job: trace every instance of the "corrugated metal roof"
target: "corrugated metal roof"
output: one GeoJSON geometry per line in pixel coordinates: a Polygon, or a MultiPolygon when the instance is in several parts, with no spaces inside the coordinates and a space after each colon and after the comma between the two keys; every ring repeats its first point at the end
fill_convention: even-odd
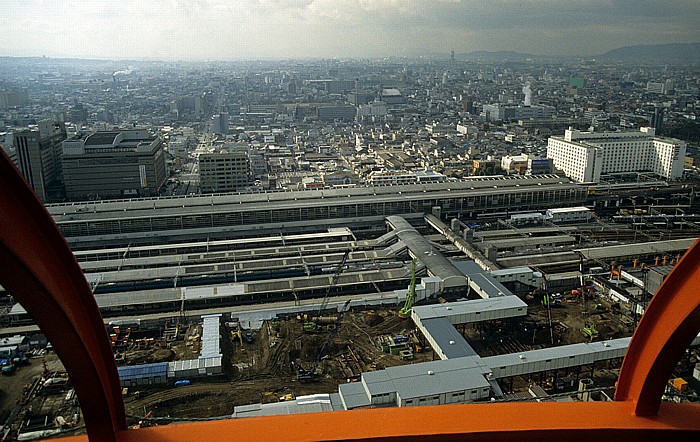
{"type": "Polygon", "coordinates": [[[330,399],[332,408],[335,411],[340,410],[344,410],[344,408],[339,393],[332,393],[329,395],[330,399]]]}
{"type": "MultiPolygon", "coordinates": [[[[443,304],[435,304],[423,306],[413,306],[413,316],[418,318],[422,321],[426,319],[442,317],[448,318],[452,324],[462,324],[456,318],[465,315],[470,315],[474,318],[468,322],[477,322],[482,319],[477,316],[486,313],[515,309],[515,313],[521,313],[516,310],[523,308],[522,313],[514,316],[526,315],[527,311],[527,304],[516,296],[502,297],[461,301],[443,304]]],[[[486,320],[493,318],[488,315],[484,315],[483,319],[486,320]]]]}
{"type": "MultiPolygon", "coordinates": [[[[366,392],[362,383],[357,382],[355,383],[339,384],[339,394],[344,404],[344,408],[349,410],[357,408],[368,407],[370,404],[370,400],[366,392]]],[[[363,373],[364,377],[367,373],[363,373]]]]}
{"type": "Polygon", "coordinates": [[[456,268],[468,278],[470,287],[480,292],[480,296],[491,298],[505,296],[510,296],[513,294],[507,288],[497,281],[486,271],[473,261],[455,261],[453,263],[456,268]]]}
{"type": "Polygon", "coordinates": [[[590,208],[584,207],[569,207],[567,208],[556,208],[548,209],[547,212],[550,213],[565,213],[586,212],[590,212],[591,210],[590,208]]]}
{"type": "Polygon", "coordinates": [[[426,319],[421,321],[423,333],[431,337],[433,346],[437,346],[436,350],[441,353],[440,358],[444,357],[450,359],[478,355],[475,351],[449,321],[448,318],[443,317],[426,319]]]}
{"type": "Polygon", "coordinates": [[[317,412],[334,411],[328,394],[313,396],[323,396],[323,398],[306,399],[301,396],[295,400],[266,404],[258,404],[246,405],[234,407],[234,411],[231,417],[235,418],[239,418],[257,416],[268,416],[288,414],[299,414],[317,412]]]}
{"type": "Polygon", "coordinates": [[[490,386],[484,375],[491,371],[481,360],[478,356],[468,356],[462,358],[421,363],[402,366],[390,367],[382,371],[363,373],[363,381],[371,395],[390,393],[396,392],[403,399],[422,397],[463,390],[486,388],[490,386]]]}
{"type": "Polygon", "coordinates": [[[547,236],[523,238],[523,237],[518,238],[498,239],[490,240],[484,243],[486,245],[496,246],[498,249],[521,248],[529,246],[531,247],[543,244],[576,244],[577,239],[569,235],[557,235],[555,236],[547,236]]]}
{"type": "Polygon", "coordinates": [[[605,360],[624,356],[631,338],[621,338],[612,340],[589,343],[581,343],[517,353],[486,357],[482,359],[492,370],[496,377],[501,377],[503,373],[509,373],[515,370],[519,374],[524,374],[544,371],[548,369],[569,367],[597,361],[605,360]]]}
{"type": "Polygon", "coordinates": [[[614,257],[644,255],[650,255],[678,251],[686,251],[698,238],[688,238],[686,239],[679,239],[641,243],[610,246],[593,248],[579,249],[575,251],[581,253],[586,259],[608,259],[614,257]]]}
{"type": "Polygon", "coordinates": [[[400,216],[389,216],[385,218],[394,228],[400,240],[406,244],[416,258],[427,267],[431,275],[438,276],[443,279],[446,287],[455,287],[466,286],[467,282],[462,273],[446,258],[433,247],[428,240],[421,235],[410,223],[400,216]]]}
{"type": "Polygon", "coordinates": [[[397,392],[401,399],[411,399],[459,391],[464,391],[476,389],[490,388],[490,384],[481,373],[479,373],[473,369],[461,369],[463,370],[445,371],[438,371],[431,375],[426,374],[418,377],[413,377],[411,382],[402,382],[397,392]]]}
{"type": "Polygon", "coordinates": [[[206,315],[202,316],[203,320],[201,344],[200,358],[219,357],[221,356],[220,343],[220,322],[221,314],[213,314],[211,315],[206,315]]]}
{"type": "Polygon", "coordinates": [[[163,362],[161,363],[157,363],[129,366],[118,367],[118,373],[121,380],[139,379],[166,376],[168,369],[168,362],[163,362]]]}

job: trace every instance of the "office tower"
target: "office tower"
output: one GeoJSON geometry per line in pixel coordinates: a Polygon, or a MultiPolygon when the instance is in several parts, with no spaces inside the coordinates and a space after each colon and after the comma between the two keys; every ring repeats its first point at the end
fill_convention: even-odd
{"type": "Polygon", "coordinates": [[[229,126],[228,128],[229,120],[229,114],[224,112],[213,116],[212,119],[212,132],[216,134],[220,134],[225,135],[229,134],[229,126]]]}
{"type": "Polygon", "coordinates": [[[62,192],[60,183],[62,178],[61,161],[62,143],[66,138],[66,132],[65,125],[51,120],[41,120],[37,126],[15,132],[13,136],[13,144],[15,151],[15,162],[19,170],[40,199],[45,202],[60,199],[62,192]]]}

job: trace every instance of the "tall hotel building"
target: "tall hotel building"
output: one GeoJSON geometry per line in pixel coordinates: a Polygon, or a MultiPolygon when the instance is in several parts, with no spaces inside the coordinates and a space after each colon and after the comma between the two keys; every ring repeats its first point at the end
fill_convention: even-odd
{"type": "Polygon", "coordinates": [[[686,144],[680,140],[656,137],[654,128],[643,127],[637,132],[583,132],[571,129],[566,130],[563,137],[550,137],[548,141],[547,158],[551,158],[556,168],[563,171],[569,178],[579,182],[599,182],[601,175],[624,172],[650,172],[669,180],[681,178],[683,174],[683,163],[686,151],[686,144]]]}

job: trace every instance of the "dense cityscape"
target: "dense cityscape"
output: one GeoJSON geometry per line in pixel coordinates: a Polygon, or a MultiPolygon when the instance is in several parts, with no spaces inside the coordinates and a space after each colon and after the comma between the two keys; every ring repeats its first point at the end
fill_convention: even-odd
{"type": "MultiPolygon", "coordinates": [[[[655,292],[700,234],[700,74],[697,63],[662,63],[637,56],[650,48],[628,48],[627,58],[535,56],[516,52],[440,53],[422,57],[344,58],[192,62],[0,56],[0,142],[2,150],[47,209],[71,249],[95,297],[116,360],[129,426],[139,428],[196,418],[264,416],[325,411],[502,401],[610,401],[629,341],[655,292]]],[[[0,421],[3,440],[24,440],[85,432],[75,391],[60,361],[24,306],[0,286],[0,421]]],[[[678,363],[662,400],[697,403],[700,386],[700,334],[678,363]]]]}

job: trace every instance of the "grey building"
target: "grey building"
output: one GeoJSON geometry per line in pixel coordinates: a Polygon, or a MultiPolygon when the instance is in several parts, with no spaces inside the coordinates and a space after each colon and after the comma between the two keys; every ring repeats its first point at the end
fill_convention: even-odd
{"type": "Polygon", "coordinates": [[[507,105],[497,103],[484,105],[482,115],[489,121],[513,121],[535,119],[549,119],[553,117],[556,111],[555,107],[543,105],[527,105],[523,106],[507,105]]]}
{"type": "Polygon", "coordinates": [[[115,240],[130,242],[141,236],[169,230],[169,235],[222,235],[267,224],[276,229],[282,226],[316,226],[333,223],[340,219],[344,222],[382,220],[388,215],[430,213],[436,207],[440,207],[444,217],[472,218],[482,213],[510,210],[535,210],[549,207],[581,205],[585,200],[587,189],[568,182],[557,176],[521,178],[510,177],[474,179],[450,182],[387,186],[363,187],[298,191],[233,194],[152,200],[100,202],[100,211],[93,210],[93,204],[49,206],[48,210],[67,239],[89,235],[116,235],[115,240]]]}
{"type": "Polygon", "coordinates": [[[200,189],[202,193],[214,193],[227,192],[239,190],[249,185],[251,180],[251,169],[249,157],[246,151],[238,150],[223,150],[216,153],[201,154],[198,158],[200,179],[200,189]]]}
{"type": "Polygon", "coordinates": [[[66,138],[66,132],[64,124],[47,120],[39,121],[38,126],[15,132],[13,136],[13,145],[15,152],[14,160],[19,170],[39,198],[45,202],[59,199],[62,193],[61,184],[62,173],[61,168],[61,144],[66,138]]]}
{"type": "Polygon", "coordinates": [[[357,114],[357,110],[354,106],[346,105],[338,105],[336,106],[321,106],[317,108],[317,118],[320,120],[350,120],[355,119],[357,114]]]}
{"type": "Polygon", "coordinates": [[[216,134],[221,134],[225,135],[229,134],[229,114],[223,112],[218,114],[217,114],[212,117],[212,132],[216,134]]]}
{"type": "Polygon", "coordinates": [[[78,200],[103,198],[156,196],[166,177],[166,171],[162,139],[143,130],[96,132],[84,137],[80,136],[73,139],[64,141],[62,162],[66,194],[69,199],[78,200]]]}
{"type": "Polygon", "coordinates": [[[24,89],[12,89],[8,90],[0,91],[0,108],[5,108],[25,105],[29,103],[29,98],[28,91],[24,89]]]}

